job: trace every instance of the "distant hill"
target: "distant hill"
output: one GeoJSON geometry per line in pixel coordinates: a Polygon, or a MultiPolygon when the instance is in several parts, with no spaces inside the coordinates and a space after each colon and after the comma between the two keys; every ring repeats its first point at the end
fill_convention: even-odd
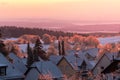
{"type": "Polygon", "coordinates": [[[82,23],[77,24],[79,23],[72,22],[62,21],[53,20],[49,21],[50,20],[46,21],[48,20],[43,21],[45,20],[41,21],[12,21],[6,22],[4,21],[0,22],[0,26],[6,26],[4,25],[9,26],[20,26],[30,28],[34,28],[32,27],[36,28],[40,28],[53,30],[60,31],[70,32],[85,33],[93,33],[97,32],[98,34],[98,32],[109,33],[115,33],[120,32],[120,24],[88,24],[84,25],[86,24],[83,25],[82,23]]]}

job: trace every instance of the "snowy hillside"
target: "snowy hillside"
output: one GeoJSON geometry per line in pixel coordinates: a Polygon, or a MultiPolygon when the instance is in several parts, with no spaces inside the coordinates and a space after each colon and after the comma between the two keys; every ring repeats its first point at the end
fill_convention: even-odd
{"type": "Polygon", "coordinates": [[[98,40],[99,40],[101,44],[114,43],[120,42],[120,36],[116,36],[114,37],[110,37],[102,38],[98,38],[98,40]]]}

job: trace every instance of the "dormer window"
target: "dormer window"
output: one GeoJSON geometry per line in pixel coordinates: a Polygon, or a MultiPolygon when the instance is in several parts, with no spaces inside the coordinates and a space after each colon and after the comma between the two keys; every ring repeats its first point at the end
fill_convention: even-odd
{"type": "Polygon", "coordinates": [[[85,61],[83,61],[82,65],[81,63],[81,68],[82,70],[86,70],[86,67],[87,65],[85,61]]]}
{"type": "Polygon", "coordinates": [[[6,70],[7,66],[3,64],[0,64],[0,76],[5,76],[6,74],[6,70]]]}
{"type": "Polygon", "coordinates": [[[118,69],[120,69],[120,61],[118,64],[118,69]]]}

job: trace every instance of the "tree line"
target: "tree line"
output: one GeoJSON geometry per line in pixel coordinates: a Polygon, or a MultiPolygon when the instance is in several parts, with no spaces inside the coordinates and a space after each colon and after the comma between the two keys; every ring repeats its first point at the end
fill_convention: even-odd
{"type": "MultiPolygon", "coordinates": [[[[56,31],[47,29],[35,28],[27,28],[23,27],[9,26],[1,26],[0,29],[3,36],[3,38],[15,37],[16,38],[21,36],[25,34],[39,35],[41,38],[43,34],[48,34],[54,36],[56,36],[58,38],[60,36],[64,36],[62,37],[66,36],[70,36],[68,37],[73,36],[74,33],[70,32],[56,31]]],[[[79,34],[85,36],[87,35],[81,34],[79,34]]]]}

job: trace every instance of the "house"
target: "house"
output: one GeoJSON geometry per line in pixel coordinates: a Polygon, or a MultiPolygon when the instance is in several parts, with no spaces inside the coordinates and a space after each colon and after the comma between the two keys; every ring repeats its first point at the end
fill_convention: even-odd
{"type": "Polygon", "coordinates": [[[112,79],[116,80],[120,80],[120,58],[115,58],[109,66],[105,68],[102,72],[102,74],[105,74],[105,77],[108,79],[112,78],[112,79]]]}
{"type": "Polygon", "coordinates": [[[28,42],[28,44],[27,51],[28,49],[28,54],[27,63],[28,69],[25,74],[26,76],[25,80],[61,80],[63,76],[62,75],[61,71],[59,70],[57,66],[50,61],[49,60],[46,56],[45,53],[46,55],[45,51],[42,50],[42,45],[39,39],[37,39],[35,46],[33,51],[32,51],[30,46],[28,42]]]}
{"type": "Polygon", "coordinates": [[[22,59],[17,56],[13,53],[9,53],[9,55],[8,55],[13,61],[12,66],[13,64],[15,68],[16,67],[20,72],[24,74],[27,70],[27,68],[25,64],[23,63],[22,59]]]}
{"type": "Polygon", "coordinates": [[[97,55],[98,55],[99,49],[97,48],[91,48],[93,49],[89,49],[85,51],[84,52],[84,53],[87,59],[91,61],[96,59],[97,55]]]}
{"type": "Polygon", "coordinates": [[[113,61],[113,60],[117,55],[117,53],[107,53],[103,54],[103,55],[98,61],[95,66],[92,70],[92,71],[94,75],[101,74],[102,71],[110,65],[113,61]]]}
{"type": "Polygon", "coordinates": [[[35,62],[31,65],[30,69],[28,69],[27,73],[26,71],[26,76],[25,80],[62,80],[63,76],[61,72],[55,64],[54,64],[50,61],[37,61],[39,62],[35,62]]]}
{"type": "Polygon", "coordinates": [[[73,66],[69,63],[65,57],[64,57],[59,61],[58,65],[57,63],[59,69],[61,70],[62,74],[66,75],[68,78],[72,77],[73,75],[77,73],[78,69],[78,67],[74,66],[73,66]]]}
{"type": "Polygon", "coordinates": [[[22,73],[9,61],[8,60],[5,56],[4,57],[2,53],[0,53],[0,79],[5,80],[24,80],[24,76],[25,77],[23,73],[22,73]]]}
{"type": "Polygon", "coordinates": [[[87,59],[85,58],[84,53],[83,55],[81,51],[78,52],[72,53],[72,52],[65,56],[63,56],[57,64],[57,65],[64,75],[65,75],[69,78],[75,75],[77,75],[81,73],[82,71],[87,70],[91,70],[93,67],[87,59]]]}

